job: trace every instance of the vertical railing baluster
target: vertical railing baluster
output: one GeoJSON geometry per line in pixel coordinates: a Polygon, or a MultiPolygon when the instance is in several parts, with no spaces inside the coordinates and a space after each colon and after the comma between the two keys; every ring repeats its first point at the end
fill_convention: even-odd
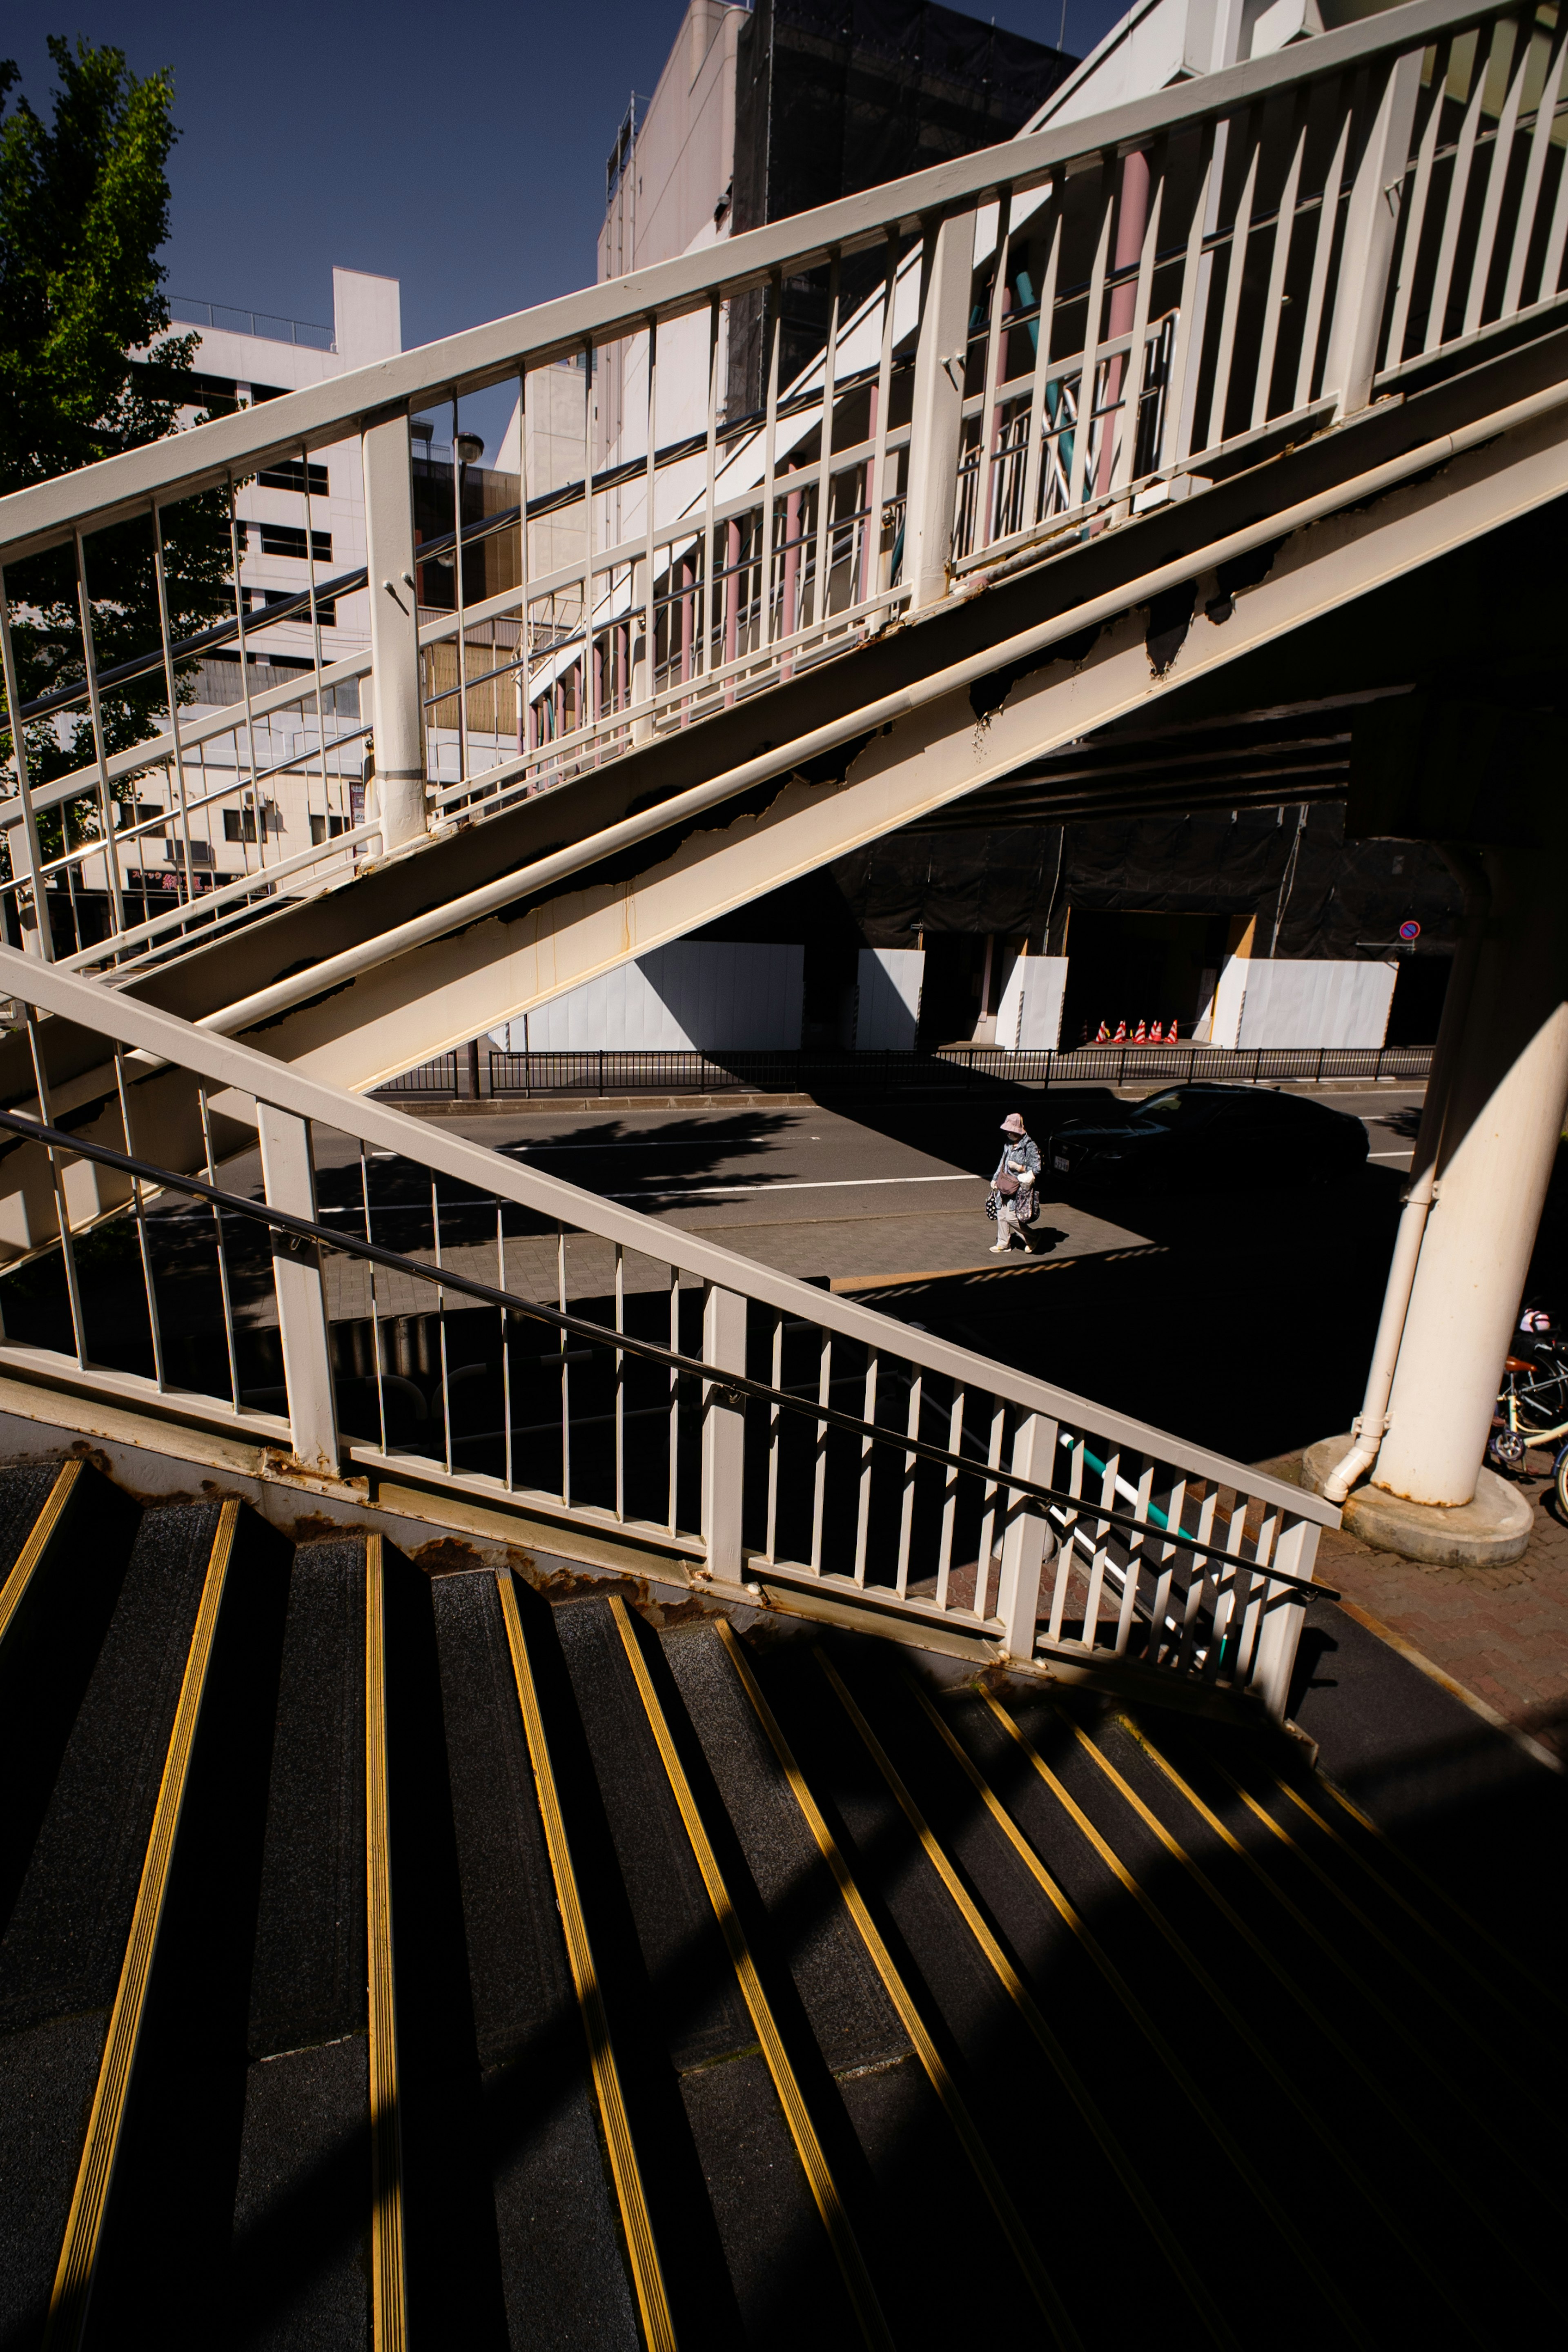
{"type": "MultiPolygon", "coordinates": [[[[322,795],[324,843],[330,843],[332,836],[332,816],[343,814],[341,808],[334,813],[328,764],[326,715],[321,686],[322,647],[317,594],[313,522],[308,447],[301,443],[300,459],[304,506],[309,619],[312,642],[312,688],[317,720],[322,795]]],[[[252,798],[258,798],[253,784],[252,798]]],[[[305,717],[301,701],[301,719],[305,717]]]]}
{"type": "MultiPolygon", "coordinates": [[[[448,1360],[444,1287],[437,1279],[437,1291],[440,1384],[442,1397],[445,1448],[445,1465],[449,1475],[453,1467],[453,1454],[448,1360]]],[[[443,1263],[437,1179],[433,1170],[430,1180],[435,1264],[438,1271],[443,1263]]]]}
{"type": "MultiPolygon", "coordinates": [[[[874,1472],[873,1453],[874,1442],[868,1434],[863,1434],[860,1442],[854,1580],[862,1587],[866,1580],[872,1478],[874,1472]]],[[[873,1426],[876,1421],[879,1358],[876,1350],[868,1349],[865,1372],[861,1420],[873,1426]]]]}
{"type": "Polygon", "coordinates": [[[1279,325],[1283,314],[1285,289],[1294,234],[1300,176],[1305,155],[1308,102],[1304,92],[1298,98],[1295,112],[1295,142],[1278,205],[1274,226],[1269,278],[1264,306],[1261,337],[1249,422],[1252,430],[1259,427],[1268,420],[1279,325]]]}
{"type": "MultiPolygon", "coordinates": [[[[1110,475],[1110,488],[1112,494],[1127,489],[1137,470],[1137,452],[1147,356],[1146,341],[1159,232],[1166,183],[1164,144],[1162,141],[1150,172],[1153,188],[1140,252],[1130,344],[1122,367],[1121,439],[1110,475]]],[[[1108,416],[1106,431],[1112,429],[1108,416]]]]}
{"type": "Polygon", "coordinates": [[[707,403],[705,494],[700,575],[699,590],[700,638],[694,667],[704,679],[710,666],[710,634],[715,622],[711,591],[714,559],[717,431],[720,404],[720,374],[721,294],[716,289],[710,294],[707,403]]]}
{"type": "MultiPolygon", "coordinates": [[[[657,438],[658,319],[650,314],[647,322],[647,443],[645,478],[646,500],[643,698],[649,704],[650,715],[645,726],[645,734],[652,732],[652,699],[657,690],[657,501],[658,481],[657,438]]],[[[673,606],[666,597],[673,629],[673,606]]]]}
{"type": "MultiPolygon", "coordinates": [[[[528,422],[527,392],[528,367],[525,360],[519,372],[518,439],[519,456],[520,613],[521,618],[519,686],[519,752],[525,760],[535,750],[537,740],[531,692],[531,565],[529,533],[529,474],[527,459],[528,422]]],[[[531,768],[524,770],[525,778],[535,772],[531,768]]]]}
{"type": "Polygon", "coordinates": [[[108,768],[108,753],[98,681],[92,608],[87,576],[83,534],[79,527],[73,533],[84,665],[103,824],[106,886],[114,932],[124,930],[125,923],[114,815],[113,795],[108,768]]]}
{"type": "MultiPolygon", "coordinates": [[[[618,1522],[625,1520],[625,1351],[618,1348],[615,1350],[614,1382],[615,1515],[618,1522]]],[[[615,1245],[615,1327],[618,1335],[626,1331],[624,1246],[617,1242],[615,1245]]]]}
{"type": "Polygon", "coordinates": [[[1222,162],[1216,152],[1216,127],[1209,124],[1202,132],[1203,169],[1193,201],[1178,305],[1177,323],[1170,368],[1170,386],[1166,412],[1172,436],[1168,455],[1163,440],[1158,462],[1181,466],[1189,457],[1195,418],[1197,380],[1201,370],[1207,300],[1213,273],[1204,249],[1206,217],[1222,162]]]}
{"type": "MultiPolygon", "coordinates": [[[[509,1492],[513,1491],[515,1484],[513,1441],[513,1420],[510,1375],[510,1319],[505,1307],[499,1309],[500,1334],[501,1393],[504,1441],[504,1482],[509,1492]]],[[[505,1260],[504,1204],[499,1196],[496,1202],[498,1271],[498,1287],[504,1290],[507,1286],[505,1260]]]]}
{"type": "MultiPolygon", "coordinates": [[[[169,709],[180,839],[184,851],[186,907],[195,899],[188,798],[173,653],[161,510],[155,499],[152,505],[161,642],[169,709]]],[[[255,772],[254,733],[250,729],[249,691],[243,632],[243,592],[239,585],[239,562],[232,487],[228,492],[231,562],[235,584],[238,651],[251,777],[255,772]]],[[[238,749],[237,731],[236,740],[237,770],[238,749]]]]}
{"type": "MultiPolygon", "coordinates": [[[[1108,1522],[1102,1517],[1096,1520],[1093,1536],[1094,1548],[1084,1620],[1084,1641],[1087,1647],[1093,1650],[1097,1645],[1100,1602],[1107,1566],[1110,1562],[1110,1532],[1108,1522]]],[[[1100,1501],[1102,1507],[1114,1508],[1120,1454],[1112,1452],[1108,1457],[1101,1476],[1100,1501]]]]}
{"type": "Polygon", "coordinates": [[[595,530],[594,499],[594,389],[595,351],[591,338],[584,342],[583,352],[584,384],[584,493],[583,666],[578,713],[580,728],[590,733],[598,717],[594,625],[595,530]]]}
{"type": "Polygon", "coordinates": [[[1425,117],[1416,144],[1414,176],[1402,208],[1402,239],[1397,277],[1384,360],[1385,367],[1395,368],[1402,363],[1414,286],[1421,257],[1423,232],[1431,188],[1436,144],[1442,121],[1452,50],[1451,37],[1437,41],[1425,117]]]}
{"type": "MultiPolygon", "coordinates": [[[[1512,167],[1514,137],[1532,47],[1529,28],[1519,47],[1518,59],[1496,128],[1462,327],[1464,335],[1474,333],[1481,323],[1505,185],[1512,167]]],[[[1495,38],[1516,39],[1518,28],[1506,18],[1500,21],[1495,38]]]]}
{"type": "Polygon", "coordinates": [[[1102,164],[1100,177],[1103,194],[1099,237],[1090,276],[1068,497],[1068,508],[1077,508],[1082,501],[1090,457],[1090,445],[1094,428],[1095,387],[1115,201],[1109,173],[1102,164]]]}
{"type": "MultiPolygon", "coordinates": [[[[82,1306],[63,1170],[54,1147],[45,1146],[55,1197],[67,1288],[79,1367],[85,1369],[88,1361],[82,1306]]],[[[30,1004],[24,1007],[40,1119],[46,1125],[53,1125],[51,1099],[36,1007],[30,1004]]]]}
{"type": "Polygon", "coordinates": [[[1184,1476],[1175,1481],[1166,1499],[1164,1509],[1166,1530],[1173,1539],[1154,1546],[1159,1554],[1159,1568],[1154,1579],[1150,1635],[1146,1662],[1152,1666],[1161,1663],[1166,1649],[1167,1619],[1174,1561],[1181,1546],[1174,1538],[1179,1532],[1185,1503],[1186,1481],[1184,1476]]]}
{"type": "MultiPolygon", "coordinates": [[[[819,1419],[815,1425],[815,1447],[812,1526],[809,1564],[814,1573],[822,1574],[823,1565],[828,1424],[819,1419]]],[[[825,1332],[819,1335],[818,1405],[824,1407],[830,1403],[832,1338],[825,1332]]]]}
{"type": "Polygon", "coordinates": [[[992,541],[991,503],[994,467],[995,402],[1005,331],[1004,324],[1009,284],[1008,267],[1011,211],[1011,189],[1004,188],[999,198],[994,271],[986,333],[979,444],[980,477],[972,548],[957,550],[959,553],[977,552],[992,541]]]}
{"type": "Polygon", "coordinates": [[[1000,1470],[1006,1414],[1005,1400],[993,1396],[990,1430],[986,1456],[987,1474],[984,1488],[984,1507],[977,1549],[973,1613],[983,1620],[990,1614],[987,1605],[995,1545],[995,1528],[1000,1488],[996,1474],[1000,1470]]]}
{"type": "MultiPolygon", "coordinates": [[[[1194,1552],[1181,1631],[1180,1643],[1174,1662],[1178,1672],[1184,1675],[1191,1673],[1205,1604],[1212,1611],[1217,1592],[1208,1551],[1194,1552]]],[[[1197,1525],[1194,1533],[1197,1543],[1206,1547],[1211,1542],[1218,1496],[1218,1489],[1212,1486],[1200,1501],[1197,1525]]]]}
{"type": "Polygon", "coordinates": [[[1317,234],[1303,325],[1293,406],[1307,407],[1312,397],[1312,383],[1317,371],[1319,340],[1326,297],[1331,260],[1335,246],[1341,195],[1352,128],[1349,108],[1342,110],[1340,131],[1325,182],[1318,216],[1317,234]]]}
{"type": "MultiPolygon", "coordinates": [[[[673,1535],[677,1527],[679,1456],[679,1373],[672,1369],[668,1375],[668,1531],[673,1535]]],[[[672,1352],[679,1352],[680,1345],[679,1270],[671,1266],[669,1270],[668,1308],[668,1346],[672,1352]]]]}
{"type": "MultiPolygon", "coordinates": [[[[368,1264],[372,1335],[372,1350],[377,1408],[380,1449],[384,1454],[388,1452],[388,1441],[383,1356],[377,1291],[377,1267],[372,1260],[368,1264]]],[[[364,1234],[367,1244],[374,1240],[368,1174],[368,1158],[363,1140],[360,1139],[358,1144],[364,1234]]]]}
{"type": "MultiPolygon", "coordinates": [[[[1125,1538],[1126,1566],[1114,1647],[1116,1655],[1124,1655],[1130,1638],[1144,1552],[1144,1538],[1135,1535],[1125,1538]]],[[[1153,1465],[1146,1461],[1137,1486],[1133,1517],[1148,1524],[1153,1476],[1153,1465]]]]}
{"type": "MultiPolygon", "coordinates": [[[[156,1384],[161,1393],[166,1388],[156,1289],[141,1179],[132,1176],[132,1192],[146,1297],[156,1384]]],[[[114,1047],[114,1066],[126,1156],[137,1157],[125,1075],[123,1048],[117,1041],[114,1047]]]]}
{"type": "Polygon", "coordinates": [[[1484,29],[1477,32],[1472,59],[1470,89],[1453,156],[1447,197],[1436,257],[1423,352],[1429,353],[1447,340],[1446,320],[1476,147],[1480,130],[1483,103],[1494,60],[1502,44],[1503,70],[1510,59],[1514,31],[1508,18],[1494,20],[1489,44],[1485,42],[1484,29]]]}
{"type": "Polygon", "coordinates": [[[767,345],[762,496],[758,629],[752,640],[752,651],[771,646],[773,638],[774,509],[780,357],[782,336],[782,274],[775,271],[769,281],[767,290],[771,326],[767,345]]]}
{"type": "MultiPolygon", "coordinates": [[[[4,572],[0,569],[0,670],[3,676],[22,825],[26,876],[33,893],[37,950],[41,961],[52,962],[54,951],[44,866],[26,758],[25,724],[19,717],[22,702],[10,623],[10,610],[4,572]]],[[[17,899],[18,929],[26,946],[26,930],[17,899]]]]}
{"type": "MultiPolygon", "coordinates": [[[[832,499],[831,462],[840,291],[840,256],[836,249],[830,260],[828,333],[824,353],[820,443],[816,484],[816,583],[812,622],[817,637],[822,637],[827,615],[826,586],[829,568],[828,520],[832,499]]],[[[890,296],[885,293],[884,299],[890,312],[890,296]]]]}
{"type": "MultiPolygon", "coordinates": [[[[938,1609],[947,1609],[955,1528],[959,1472],[951,1461],[943,1473],[943,1494],[935,1597],[938,1609]]],[[[951,1402],[946,1451],[953,1457],[961,1455],[965,1392],[955,1381],[951,1402]]]]}
{"type": "MultiPolygon", "coordinates": [[[[1073,1562],[1078,1545],[1079,1513],[1070,1509],[1064,1511],[1064,1529],[1058,1551],[1058,1561],[1048,1625],[1048,1640],[1054,1643],[1062,1640],[1066,1607],[1073,1572],[1073,1562]]],[[[1073,1496],[1081,1496],[1084,1467],[1084,1443],[1079,1437],[1070,1443],[1068,1490],[1073,1496]]]]}
{"type": "Polygon", "coordinates": [[[1254,1546],[1253,1558],[1249,1564],[1248,1592],[1233,1665],[1233,1679],[1243,1687],[1250,1681],[1257,1643],[1263,1619],[1268,1581],[1263,1572],[1273,1556],[1274,1541],[1279,1527],[1279,1511],[1270,1510],[1263,1517],[1254,1546]]]}
{"type": "MultiPolygon", "coordinates": [[[[1538,102],[1526,171],[1516,216],[1516,223],[1500,312],[1501,320],[1513,316],[1521,305],[1523,278],[1537,217],[1545,164],[1556,125],[1556,112],[1568,51],[1568,27],[1560,31],[1538,102]]],[[[1389,364],[1398,364],[1399,349],[1391,342],[1389,364]]],[[[1538,299],[1544,298],[1550,290],[1543,278],[1538,299]]]]}
{"type": "Polygon", "coordinates": [[[1042,518],[1040,485],[1047,431],[1047,397],[1062,230],[1060,206],[1054,198],[1051,240],[1039,303],[1026,451],[1022,528],[1030,529],[1042,518]]]}
{"type": "Polygon", "coordinates": [[[776,1560],[778,1479],[782,1437],[782,1412],[776,1392],[783,1390],[784,1311],[775,1309],[771,1341],[770,1384],[776,1393],[769,1404],[767,1429],[767,1482],[764,1556],[770,1563],[776,1560]]]}
{"type": "Polygon", "coordinates": [[[1206,431],[1202,446],[1216,448],[1224,440],[1237,320],[1245,276],[1262,140],[1254,129],[1249,158],[1231,235],[1215,376],[1211,391],[1206,431]]]}
{"type": "MultiPolygon", "coordinates": [[[[233,1408],[237,1412],[240,1407],[237,1347],[230,1284],[226,1261],[226,1242],[221,1208],[216,1201],[212,1203],[222,1312],[227,1355],[233,1408]]],[[[210,1186],[216,1186],[216,1171],[212,1132],[208,1090],[198,1085],[197,1095],[204,1144],[206,1181],[210,1186]]]]}
{"type": "MultiPolygon", "coordinates": [[[[908,1592],[918,1455],[906,1450],[903,1465],[901,1504],[895,1587],[901,1597],[908,1592]]],[[[919,1438],[921,1413],[922,1377],[919,1366],[909,1366],[909,1391],[905,1433],[911,1439],[919,1438]]]]}
{"type": "MultiPolygon", "coordinates": [[[[563,1507],[570,1507],[572,1497],[570,1412],[570,1367],[567,1359],[567,1335],[563,1329],[558,1333],[562,1465],[562,1501],[563,1507]]],[[[557,1223],[557,1306],[563,1315],[567,1310],[566,1251],[564,1225],[557,1223]]]]}

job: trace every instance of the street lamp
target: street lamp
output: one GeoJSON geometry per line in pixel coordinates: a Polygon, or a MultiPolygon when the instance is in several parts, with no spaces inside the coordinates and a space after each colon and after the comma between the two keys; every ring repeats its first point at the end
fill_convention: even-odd
{"type": "Polygon", "coordinates": [[[458,433],[455,437],[455,448],[459,464],[466,467],[477,464],[483,454],[485,446],[481,437],[470,432],[458,433]]]}

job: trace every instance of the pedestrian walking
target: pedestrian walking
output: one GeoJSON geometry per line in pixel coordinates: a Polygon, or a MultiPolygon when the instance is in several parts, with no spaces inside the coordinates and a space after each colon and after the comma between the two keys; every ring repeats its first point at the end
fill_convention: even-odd
{"type": "Polygon", "coordinates": [[[986,1214],[996,1223],[997,1238],[990,1254],[1002,1255],[1010,1252],[1016,1234],[1027,1248],[1026,1230],[1037,1213],[1037,1181],[1041,1166],[1038,1146],[1027,1133],[1021,1114],[1013,1111],[1002,1123],[1001,1131],[1005,1139],[986,1203],[986,1214]]]}

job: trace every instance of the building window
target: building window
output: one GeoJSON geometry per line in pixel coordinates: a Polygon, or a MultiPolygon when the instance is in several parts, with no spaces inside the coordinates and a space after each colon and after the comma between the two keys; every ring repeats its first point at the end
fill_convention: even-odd
{"type": "Polygon", "coordinates": [[[305,529],[263,522],[254,526],[259,532],[262,555],[304,560],[310,554],[319,562],[331,562],[332,552],[331,535],[328,532],[311,530],[308,546],[305,529]]]}
{"type": "MultiPolygon", "coordinates": [[[[226,809],[223,813],[225,839],[229,842],[254,843],[258,838],[256,812],[250,808],[239,809],[226,809]]],[[[277,803],[268,803],[263,813],[263,831],[276,835],[283,830],[283,820],[277,803]]]]}
{"type": "MultiPolygon", "coordinates": [[[[247,589],[242,592],[246,614],[266,614],[269,608],[286,604],[298,605],[298,610],[291,617],[308,626],[310,622],[309,602],[301,602],[301,591],[291,591],[247,589]]],[[[318,595],[314,607],[320,626],[331,627],[336,625],[335,599],[318,595]]]]}
{"type": "Polygon", "coordinates": [[[331,838],[337,838],[348,829],[349,820],[342,815],[311,814],[310,820],[312,845],[320,845],[331,838]]]}
{"type": "Polygon", "coordinates": [[[324,497],[329,495],[329,474],[327,467],[312,463],[302,464],[299,461],[290,461],[265,468],[257,478],[259,486],[324,497]]]}

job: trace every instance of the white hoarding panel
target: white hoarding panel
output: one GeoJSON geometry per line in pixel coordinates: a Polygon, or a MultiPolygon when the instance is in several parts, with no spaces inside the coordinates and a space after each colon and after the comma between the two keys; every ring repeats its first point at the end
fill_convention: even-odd
{"type": "Polygon", "coordinates": [[[916,1043],[923,982],[924,950],[862,950],[858,956],[855,1045],[857,1050],[911,1050],[916,1043]]]}

